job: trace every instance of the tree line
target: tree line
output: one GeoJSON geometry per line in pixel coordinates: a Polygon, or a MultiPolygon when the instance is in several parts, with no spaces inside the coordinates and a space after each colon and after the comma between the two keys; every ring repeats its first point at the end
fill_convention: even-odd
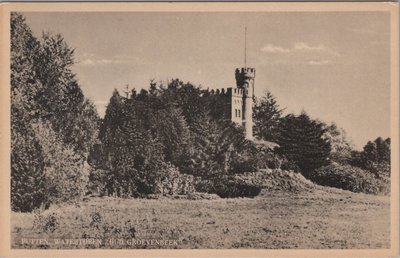
{"type": "Polygon", "coordinates": [[[280,109],[275,97],[268,91],[256,105],[254,115],[255,125],[255,134],[260,138],[278,143],[279,147],[274,150],[285,163],[281,165],[285,169],[290,169],[301,172],[305,177],[319,184],[336,187],[357,192],[364,192],[376,194],[382,193],[386,194],[390,192],[390,138],[385,139],[378,137],[372,141],[368,141],[361,151],[357,150],[348,138],[344,129],[340,128],[334,123],[329,124],[310,118],[304,111],[298,116],[291,114],[282,117],[283,109],[280,109]]]}

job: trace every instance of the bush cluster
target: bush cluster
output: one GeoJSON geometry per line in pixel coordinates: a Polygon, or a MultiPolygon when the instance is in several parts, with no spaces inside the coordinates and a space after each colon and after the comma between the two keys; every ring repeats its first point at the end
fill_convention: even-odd
{"type": "Polygon", "coordinates": [[[194,183],[194,176],[192,175],[184,174],[179,172],[175,167],[171,166],[170,165],[169,172],[165,177],[161,179],[160,186],[160,194],[165,196],[168,195],[186,195],[191,194],[195,192],[194,183]]]}
{"type": "Polygon", "coordinates": [[[355,167],[348,165],[342,165],[335,163],[319,168],[311,175],[311,180],[320,185],[334,187],[355,192],[359,192],[371,194],[388,194],[390,191],[390,181],[388,177],[382,177],[378,178],[373,174],[360,168],[355,167]]]}
{"type": "Polygon", "coordinates": [[[297,173],[292,171],[288,171],[280,169],[262,169],[256,172],[249,172],[237,175],[234,177],[248,184],[261,186],[264,189],[268,191],[287,191],[291,192],[306,191],[311,191],[316,187],[311,181],[306,179],[301,173],[297,173]]]}

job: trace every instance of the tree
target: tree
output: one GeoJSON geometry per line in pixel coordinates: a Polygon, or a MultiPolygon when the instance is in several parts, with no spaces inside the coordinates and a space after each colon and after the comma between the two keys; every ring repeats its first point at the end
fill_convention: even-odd
{"type": "Polygon", "coordinates": [[[201,119],[205,114],[209,115],[209,111],[207,107],[207,91],[195,86],[190,83],[183,83],[180,79],[175,79],[169,82],[167,86],[159,85],[160,98],[163,103],[169,103],[181,109],[183,115],[189,127],[191,127],[193,123],[195,123],[197,119],[201,119]]]}
{"type": "Polygon", "coordinates": [[[42,149],[34,132],[30,123],[38,111],[33,101],[42,85],[36,80],[34,71],[35,60],[35,56],[39,50],[39,43],[33,36],[31,31],[25,22],[24,17],[16,13],[11,13],[11,207],[13,211],[17,211],[28,212],[46,203],[44,165],[42,149]]]}
{"type": "Polygon", "coordinates": [[[84,169],[85,160],[73,150],[71,146],[64,144],[57,133],[53,131],[49,122],[38,121],[38,122],[32,125],[34,131],[42,150],[42,153],[44,165],[45,185],[47,200],[51,203],[57,203],[69,201],[77,201],[84,193],[88,175],[83,173],[84,169]]]}
{"type": "MultiPolygon", "coordinates": [[[[23,16],[17,13],[11,13],[11,137],[12,183],[12,204],[13,210],[28,211],[44,204],[67,197],[62,191],[67,188],[72,191],[79,191],[75,179],[80,177],[85,169],[75,169],[75,165],[79,167],[85,163],[88,153],[97,137],[99,118],[93,105],[84,96],[71,69],[74,50],[69,47],[60,35],[43,34],[42,39],[36,39],[33,35],[23,16]],[[52,185],[55,179],[61,179],[58,185],[54,187],[55,192],[46,187],[52,185]],[[26,201],[17,201],[22,196],[26,196],[26,201]],[[57,172],[61,175],[67,175],[64,177],[56,177],[57,172]],[[68,166],[74,171],[67,171],[68,166]]],[[[73,192],[74,197],[80,194],[77,192],[73,192]]]]}
{"type": "Polygon", "coordinates": [[[278,146],[277,152],[296,164],[304,175],[308,176],[316,169],[329,163],[329,157],[331,149],[329,141],[323,137],[323,136],[326,131],[321,123],[311,119],[306,113],[302,113],[301,115],[297,116],[290,114],[280,120],[277,138],[276,137],[278,146]]]}
{"type": "Polygon", "coordinates": [[[29,212],[36,208],[38,208],[43,204],[47,204],[47,195],[45,189],[46,183],[44,171],[44,162],[41,147],[34,133],[29,124],[26,124],[22,117],[17,115],[19,114],[15,110],[12,117],[11,132],[11,207],[13,211],[29,212]]]}
{"type": "Polygon", "coordinates": [[[367,144],[363,147],[363,151],[359,153],[353,153],[352,164],[359,167],[364,169],[372,173],[377,177],[386,176],[386,177],[390,176],[391,165],[390,158],[390,138],[383,140],[380,136],[373,141],[368,141],[367,144]]]}
{"type": "Polygon", "coordinates": [[[110,144],[114,141],[116,129],[121,122],[121,118],[123,110],[123,106],[122,99],[118,91],[115,89],[113,92],[108,105],[105,112],[105,116],[99,131],[99,138],[101,142],[106,144],[110,144]]]}
{"type": "Polygon", "coordinates": [[[329,125],[324,125],[325,133],[323,134],[323,138],[329,140],[331,147],[331,151],[329,157],[330,161],[345,165],[345,164],[349,164],[350,160],[351,160],[352,152],[354,148],[353,144],[347,139],[346,133],[343,128],[338,128],[334,122],[329,125]]]}
{"type": "MultiPolygon", "coordinates": [[[[158,193],[161,181],[164,177],[168,167],[165,161],[165,156],[162,142],[160,142],[158,132],[153,130],[157,124],[161,126],[160,121],[157,118],[165,120],[165,117],[157,116],[151,106],[156,104],[154,92],[151,94],[144,90],[139,94],[131,99],[121,97],[116,89],[107,107],[106,114],[102,125],[101,125],[99,137],[101,142],[92,153],[90,158],[91,164],[103,170],[108,171],[106,187],[108,194],[124,197],[158,193]]],[[[157,130],[165,129],[161,127],[157,130]]]]}
{"type": "Polygon", "coordinates": [[[245,138],[243,129],[231,122],[219,122],[204,114],[202,118],[198,117],[196,121],[192,126],[192,149],[188,154],[191,156],[186,159],[191,161],[187,167],[183,168],[185,172],[204,178],[220,177],[229,173],[232,172],[232,169],[235,164],[235,160],[239,155],[242,152],[248,147],[248,142],[245,138]]]}
{"type": "Polygon", "coordinates": [[[390,164],[390,138],[388,138],[384,140],[380,137],[379,137],[373,142],[376,144],[377,154],[378,154],[377,159],[376,161],[382,163],[382,162],[386,162],[390,164]]]}
{"type": "Polygon", "coordinates": [[[272,141],[276,141],[277,127],[278,124],[284,109],[281,109],[278,104],[275,97],[273,96],[271,92],[267,91],[261,99],[257,100],[253,108],[254,133],[257,137],[263,140],[272,141]]]}
{"type": "Polygon", "coordinates": [[[189,147],[190,139],[190,133],[189,128],[184,118],[181,110],[176,107],[170,106],[166,108],[155,111],[154,110],[154,114],[151,125],[155,133],[155,138],[157,138],[163,146],[166,161],[168,161],[177,166],[179,166],[182,162],[183,157],[187,152],[189,147]]]}

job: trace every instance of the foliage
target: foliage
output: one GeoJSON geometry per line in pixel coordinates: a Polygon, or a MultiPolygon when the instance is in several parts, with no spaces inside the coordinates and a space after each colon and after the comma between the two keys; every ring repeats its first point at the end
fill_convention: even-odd
{"type": "Polygon", "coordinates": [[[303,175],[307,177],[311,174],[313,170],[325,165],[329,162],[328,159],[331,149],[329,141],[323,138],[323,136],[326,130],[323,128],[323,124],[310,118],[307,114],[303,113],[301,115],[297,116],[290,114],[281,119],[278,132],[277,141],[276,141],[279,146],[276,151],[281,155],[285,156],[288,160],[292,162],[299,168],[303,175]]]}
{"type": "Polygon", "coordinates": [[[377,178],[372,174],[359,168],[348,165],[342,165],[335,163],[330,164],[332,165],[325,166],[318,169],[312,174],[311,179],[314,182],[321,185],[334,187],[352,191],[353,192],[361,192],[371,194],[388,194],[390,191],[390,182],[389,178],[377,178]]]}
{"type": "Polygon", "coordinates": [[[85,185],[87,180],[88,173],[83,173],[84,169],[84,160],[70,147],[62,142],[58,135],[53,131],[49,122],[40,122],[32,125],[42,150],[44,165],[44,173],[46,180],[46,192],[48,200],[51,203],[63,202],[76,200],[84,194],[85,185]]]}
{"type": "Polygon", "coordinates": [[[133,91],[130,96],[122,97],[116,90],[111,97],[99,135],[100,145],[94,148],[89,158],[91,165],[108,172],[102,174],[113,183],[106,186],[108,194],[115,194],[119,196],[137,196],[145,194],[157,194],[163,191],[158,187],[164,178],[169,178],[174,175],[175,169],[181,173],[199,176],[205,179],[234,172],[234,167],[237,163],[236,159],[250,147],[250,142],[245,139],[243,129],[231,122],[221,120],[213,116],[206,107],[212,102],[208,90],[203,90],[188,83],[183,83],[178,80],[173,80],[166,86],[151,82],[149,90],[133,91]]]}
{"type": "Polygon", "coordinates": [[[370,141],[364,146],[363,151],[359,152],[355,151],[352,152],[352,159],[350,160],[350,164],[359,167],[372,173],[377,177],[390,177],[391,166],[390,159],[390,138],[383,140],[380,136],[373,141],[370,141]]]}
{"type": "Polygon", "coordinates": [[[281,160],[281,169],[285,170],[290,171],[300,172],[301,170],[295,161],[290,160],[284,156],[280,158],[281,160]]]}
{"type": "Polygon", "coordinates": [[[39,50],[39,43],[33,36],[23,17],[12,12],[11,17],[11,204],[12,210],[26,212],[39,207],[46,202],[45,184],[44,171],[44,163],[42,153],[42,149],[29,122],[36,112],[31,102],[41,85],[34,80],[35,75],[33,71],[34,61],[34,56],[39,50]]]}
{"type": "Polygon", "coordinates": [[[232,123],[223,123],[219,124],[214,120],[205,117],[202,122],[198,122],[194,128],[193,133],[193,138],[194,140],[191,160],[192,162],[187,170],[192,170],[195,176],[199,176],[206,178],[229,173],[233,168],[233,166],[239,153],[245,150],[248,146],[248,142],[244,137],[243,130],[232,123]]]}
{"type": "Polygon", "coordinates": [[[81,166],[85,161],[90,149],[97,139],[99,120],[95,107],[85,98],[71,70],[74,50],[67,45],[61,35],[51,35],[45,32],[40,40],[34,37],[23,16],[17,13],[11,13],[11,139],[11,152],[12,168],[11,172],[12,196],[12,210],[29,211],[42,205],[46,206],[51,202],[65,200],[72,196],[79,196],[83,185],[77,182],[77,178],[84,180],[85,168],[81,166]]]}
{"type": "MultiPolygon", "coordinates": [[[[44,170],[44,163],[41,146],[32,129],[21,120],[17,123],[12,123],[11,134],[12,147],[11,148],[11,207],[13,211],[27,212],[39,207],[43,204],[47,203],[47,198],[44,170]]],[[[13,116],[12,120],[18,117],[13,116]]]]}
{"type": "Polygon", "coordinates": [[[169,171],[168,172],[164,178],[162,178],[160,186],[160,190],[161,194],[165,196],[168,195],[184,195],[193,194],[195,190],[194,187],[194,177],[191,175],[184,174],[180,173],[178,169],[173,166],[169,165],[167,169],[169,171]]]}
{"type": "Polygon", "coordinates": [[[331,147],[331,151],[329,157],[329,161],[343,164],[348,164],[351,159],[351,154],[354,148],[353,144],[347,139],[347,135],[343,128],[338,128],[334,122],[329,125],[325,125],[325,132],[323,138],[329,140],[331,147]]]}
{"type": "Polygon", "coordinates": [[[281,159],[263,142],[250,142],[242,152],[236,154],[233,160],[231,168],[231,172],[233,173],[254,172],[260,169],[264,169],[268,168],[272,169],[281,168],[281,159]]]}
{"type": "Polygon", "coordinates": [[[315,184],[308,180],[303,176],[299,173],[294,172],[280,169],[262,169],[255,172],[248,172],[234,176],[237,178],[247,183],[260,186],[267,191],[275,191],[298,192],[309,192],[315,190],[315,184]]]}
{"type": "Polygon", "coordinates": [[[257,100],[253,108],[254,135],[263,140],[272,141],[276,141],[277,131],[277,127],[282,114],[284,110],[280,108],[277,102],[275,97],[273,96],[271,92],[267,91],[262,98],[257,100]]]}
{"type": "Polygon", "coordinates": [[[108,194],[120,196],[139,196],[145,194],[157,194],[162,192],[160,187],[162,179],[168,177],[173,171],[172,167],[167,163],[166,158],[172,162],[179,160],[180,154],[178,147],[185,139],[184,134],[188,132],[183,119],[177,119],[181,117],[179,112],[171,113],[172,109],[165,109],[163,103],[159,101],[155,92],[149,93],[144,90],[137,95],[132,95],[130,99],[121,97],[117,91],[114,92],[106,111],[104,121],[100,129],[100,137],[101,145],[95,148],[90,157],[90,161],[93,166],[109,171],[106,178],[111,181],[106,187],[108,194]],[[166,120],[165,116],[171,115],[175,117],[166,120]]]}

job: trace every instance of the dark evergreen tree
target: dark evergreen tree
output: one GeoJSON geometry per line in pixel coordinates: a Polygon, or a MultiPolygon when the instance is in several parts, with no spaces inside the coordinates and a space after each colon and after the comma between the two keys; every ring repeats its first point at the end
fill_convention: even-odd
{"type": "Polygon", "coordinates": [[[386,176],[386,177],[390,176],[391,169],[390,154],[390,137],[384,140],[380,137],[379,137],[373,141],[368,141],[361,152],[355,151],[352,154],[351,162],[350,160],[351,165],[359,167],[364,169],[372,173],[377,177],[386,176]]]}
{"type": "Polygon", "coordinates": [[[189,128],[183,116],[182,112],[179,108],[173,107],[168,107],[168,108],[155,111],[153,117],[152,126],[155,132],[155,138],[159,139],[160,142],[163,146],[165,157],[166,160],[177,166],[179,166],[183,161],[182,159],[187,152],[189,148],[190,140],[190,133],[189,128]]]}
{"type": "Polygon", "coordinates": [[[11,207],[13,211],[29,212],[36,208],[39,208],[42,204],[47,204],[46,183],[44,171],[44,161],[41,147],[30,125],[25,123],[25,117],[20,110],[16,110],[15,103],[13,103],[12,106],[11,129],[11,207]]]}
{"type": "MultiPolygon", "coordinates": [[[[156,113],[161,110],[157,110],[153,107],[157,104],[157,97],[154,90],[150,95],[148,91],[143,90],[136,96],[131,95],[131,98],[121,97],[117,91],[114,92],[107,107],[106,114],[99,134],[101,144],[95,148],[91,156],[91,164],[108,172],[106,177],[107,181],[105,187],[109,194],[125,197],[130,196],[139,196],[145,194],[159,193],[160,183],[166,172],[167,168],[167,164],[165,158],[163,142],[160,142],[161,134],[161,130],[170,128],[163,128],[160,121],[165,119],[165,117],[156,113]]],[[[167,122],[176,122],[175,119],[167,122]]]]}
{"type": "Polygon", "coordinates": [[[121,122],[123,110],[123,106],[122,99],[118,91],[115,89],[111,97],[105,113],[105,116],[99,131],[99,138],[103,144],[111,144],[114,142],[116,130],[117,127],[121,122]]]}
{"type": "Polygon", "coordinates": [[[39,207],[46,202],[44,166],[42,151],[31,125],[31,121],[36,115],[38,111],[34,101],[41,86],[40,82],[36,80],[34,71],[35,59],[40,47],[39,42],[34,38],[30,29],[26,24],[24,17],[16,13],[11,13],[11,120],[11,206],[12,210],[26,212],[39,207]]]}
{"type": "Polygon", "coordinates": [[[256,136],[260,139],[268,141],[275,141],[277,133],[277,127],[282,114],[284,109],[281,109],[278,104],[275,97],[268,90],[261,99],[257,100],[253,108],[254,134],[256,136]]]}
{"type": "Polygon", "coordinates": [[[388,138],[384,140],[380,137],[378,137],[374,142],[376,146],[377,152],[377,160],[375,161],[382,163],[382,162],[386,162],[390,164],[390,138],[388,138]]]}
{"type": "Polygon", "coordinates": [[[169,103],[181,109],[183,115],[189,127],[200,117],[204,114],[210,112],[206,102],[206,98],[204,98],[206,91],[189,83],[184,83],[177,79],[173,79],[167,86],[161,85],[159,87],[161,100],[165,103],[169,103]]]}
{"type": "Polygon", "coordinates": [[[279,133],[276,141],[279,145],[277,152],[296,164],[304,175],[308,176],[316,169],[329,163],[328,159],[331,148],[329,141],[323,137],[325,131],[323,127],[323,124],[309,118],[308,114],[302,113],[301,115],[297,116],[290,114],[281,119],[279,126],[279,133]]]}

